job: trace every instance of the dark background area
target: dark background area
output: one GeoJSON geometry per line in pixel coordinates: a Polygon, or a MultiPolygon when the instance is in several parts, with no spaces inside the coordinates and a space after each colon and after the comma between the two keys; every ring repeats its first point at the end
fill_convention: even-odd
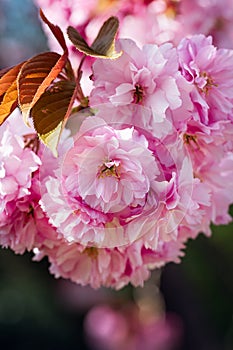
{"type": "MultiPolygon", "coordinates": [[[[88,349],[83,330],[83,321],[88,310],[95,304],[119,298],[127,303],[133,298],[134,291],[133,287],[127,287],[119,292],[108,290],[94,291],[82,288],[75,288],[71,283],[55,279],[48,271],[48,262],[44,260],[38,263],[32,262],[32,256],[28,253],[19,257],[9,250],[0,249],[0,345],[2,349],[13,349],[56,350],[72,348],[83,350],[88,349]],[[85,293],[89,297],[87,304],[83,302],[85,293]]],[[[178,350],[233,350],[233,223],[231,225],[212,228],[212,237],[208,238],[201,235],[194,241],[189,241],[186,250],[186,255],[179,265],[169,264],[162,270],[160,288],[167,312],[172,312],[179,316],[183,325],[183,335],[178,350]]],[[[0,68],[15,64],[38,53],[46,50],[46,39],[40,26],[37,9],[32,5],[32,1],[0,0],[0,68]]],[[[153,298],[153,289],[150,294],[153,298]]]]}
{"type": "MultiPolygon", "coordinates": [[[[1,249],[0,254],[0,340],[2,348],[14,349],[17,345],[17,349],[32,349],[56,350],[74,347],[81,350],[88,349],[83,332],[83,321],[88,310],[95,304],[102,303],[114,298],[124,300],[127,304],[133,295],[134,288],[128,286],[119,292],[109,290],[93,291],[90,300],[83,306],[83,293],[89,300],[90,288],[76,287],[70,282],[56,279],[48,273],[48,264],[46,259],[38,263],[32,262],[30,253],[19,256],[10,251],[1,249]]],[[[213,228],[213,234],[211,238],[207,238],[201,235],[194,241],[189,241],[186,251],[186,255],[180,264],[168,264],[162,271],[160,288],[165,304],[166,311],[176,314],[181,318],[184,330],[181,344],[176,350],[231,350],[233,345],[233,308],[232,304],[233,288],[232,278],[233,274],[233,239],[232,235],[233,225],[226,227],[213,228]]],[[[150,296],[153,297],[153,289],[150,296]]]]}

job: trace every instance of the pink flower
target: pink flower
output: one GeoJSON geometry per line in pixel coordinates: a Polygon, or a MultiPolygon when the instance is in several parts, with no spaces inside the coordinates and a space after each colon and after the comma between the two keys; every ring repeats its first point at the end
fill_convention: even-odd
{"type": "Polygon", "coordinates": [[[0,241],[0,245],[5,248],[10,247],[15,253],[22,254],[27,250],[31,251],[35,246],[46,245],[47,239],[51,242],[51,237],[56,236],[55,229],[51,227],[47,219],[38,204],[40,197],[40,186],[38,180],[38,170],[41,163],[40,157],[26,144],[35,137],[33,130],[25,126],[19,111],[15,111],[4,124],[0,129],[1,142],[0,147],[0,241]]]}
{"type": "Polygon", "coordinates": [[[189,95],[193,88],[184,78],[180,73],[178,69],[178,59],[176,49],[170,44],[164,44],[159,47],[156,45],[145,45],[141,50],[132,40],[120,40],[119,44],[124,53],[120,58],[115,61],[110,61],[97,59],[93,66],[93,77],[94,87],[89,98],[90,104],[107,123],[121,124],[125,126],[129,125],[133,125],[148,131],[158,138],[162,138],[169,133],[173,133],[175,129],[186,129],[187,120],[191,117],[190,111],[194,108],[189,95]]]}
{"type": "Polygon", "coordinates": [[[36,252],[36,259],[47,255],[51,264],[50,271],[57,277],[64,277],[83,285],[89,284],[96,289],[102,285],[119,289],[130,282],[135,286],[141,285],[150,276],[150,269],[163,266],[168,261],[178,262],[187,239],[198,234],[203,227],[208,227],[210,222],[209,215],[204,220],[205,211],[209,204],[208,192],[198,193],[199,180],[193,179],[193,170],[184,148],[183,141],[176,134],[168,135],[161,140],[139,128],[131,127],[124,128],[119,124],[111,126],[101,118],[93,116],[85,119],[72,144],[68,143],[59,154],[59,161],[52,162],[46,177],[47,165],[41,166],[41,206],[49,221],[56,229],[58,234],[57,239],[51,238],[51,244],[41,244],[36,252]],[[196,209],[196,215],[192,214],[196,209]]]}
{"type": "Polygon", "coordinates": [[[86,247],[76,243],[69,243],[65,241],[58,241],[58,239],[53,249],[43,248],[35,251],[36,253],[36,259],[38,260],[37,254],[39,254],[39,259],[42,256],[47,255],[51,264],[50,271],[56,277],[68,278],[77,283],[83,285],[90,284],[91,287],[98,288],[102,286],[113,287],[119,289],[131,281],[135,285],[143,285],[144,280],[149,277],[149,273],[144,266],[135,266],[133,270],[127,271],[127,264],[128,260],[124,251],[120,251],[116,248],[112,249],[102,248],[86,247]]]}
{"type": "MultiPolygon", "coordinates": [[[[164,241],[165,236],[162,232],[160,238],[152,237],[158,241],[155,249],[150,248],[150,240],[143,237],[135,242],[120,247],[110,248],[99,248],[92,246],[85,246],[78,243],[70,242],[66,239],[60,238],[61,234],[55,238],[47,239],[46,245],[42,243],[36,251],[35,260],[41,259],[43,256],[47,256],[51,265],[50,271],[56,278],[61,277],[70,279],[74,282],[83,285],[89,285],[94,288],[98,288],[102,286],[111,287],[119,290],[129,283],[136,287],[143,286],[145,280],[149,278],[151,269],[159,268],[171,261],[178,263],[183,255],[184,244],[188,238],[194,237],[194,227],[197,231],[196,234],[200,232],[201,227],[199,222],[203,217],[205,213],[202,209],[209,205],[208,199],[203,198],[204,193],[202,189],[199,194],[194,188],[193,201],[197,204],[189,208],[188,218],[190,218],[190,223],[183,219],[177,230],[177,237],[168,241],[164,241]],[[193,211],[194,209],[197,217],[196,222],[193,218],[193,211]],[[198,207],[198,201],[201,202],[198,207]]],[[[164,226],[169,218],[169,214],[167,219],[161,219],[164,226]]],[[[162,230],[167,228],[161,225],[162,230]]],[[[154,228],[151,233],[154,235],[154,228]]]]}
{"type": "MultiPolygon", "coordinates": [[[[228,212],[229,205],[233,203],[232,194],[232,178],[233,174],[232,159],[232,152],[233,148],[232,144],[233,126],[232,122],[233,102],[232,96],[233,88],[233,74],[232,70],[233,58],[233,50],[218,49],[212,45],[212,38],[201,35],[197,35],[187,39],[183,39],[178,48],[182,73],[185,78],[195,88],[189,93],[194,105],[194,111],[190,113],[191,117],[187,121],[183,136],[192,161],[195,176],[200,180],[210,194],[211,202],[207,215],[214,224],[225,224],[232,220],[228,212]]],[[[208,233],[207,229],[203,230],[208,233]]]]}
{"type": "Polygon", "coordinates": [[[123,247],[109,248],[104,248],[86,247],[77,243],[70,243],[63,239],[56,238],[51,235],[51,240],[47,239],[46,244],[42,244],[34,250],[35,254],[34,260],[38,260],[47,255],[51,264],[50,271],[56,278],[60,277],[67,278],[74,282],[84,286],[89,284],[93,288],[99,288],[102,286],[120,289],[129,283],[136,287],[143,286],[145,280],[150,277],[150,269],[159,268],[169,261],[180,262],[180,257],[185,254],[180,250],[184,248],[184,244],[178,241],[171,241],[167,243],[159,243],[156,251],[145,247],[142,240],[123,247]]]}
{"type": "MultiPolygon", "coordinates": [[[[156,245],[156,231],[161,225],[158,217],[162,209],[164,225],[172,224],[168,231],[173,232],[184,215],[187,209],[187,203],[182,203],[187,193],[191,199],[192,183],[192,169],[188,160],[182,152],[182,141],[166,139],[165,147],[157,138],[148,139],[132,127],[117,130],[107,125],[101,118],[91,117],[85,120],[72,147],[65,154],[59,169],[42,181],[42,195],[41,204],[50,221],[69,242],[78,242],[84,245],[88,245],[113,247],[131,242],[143,235],[152,231],[154,245],[156,245]],[[171,218],[166,223],[166,215],[170,215],[171,208],[172,219],[176,216],[175,223],[171,218]],[[182,186],[182,178],[186,179],[182,186]],[[176,148],[173,147],[176,141],[176,148]]],[[[161,229],[165,235],[166,229],[161,229]]],[[[42,164],[41,171],[45,171],[42,164]]]]}
{"type": "Polygon", "coordinates": [[[57,235],[56,231],[48,222],[48,220],[38,204],[39,199],[38,195],[34,191],[34,180],[33,183],[33,190],[30,188],[31,194],[16,201],[13,213],[7,223],[0,225],[0,243],[3,248],[10,248],[17,254],[23,254],[25,250],[30,251],[36,247],[45,246],[53,247],[57,235]]]}
{"type": "Polygon", "coordinates": [[[189,123],[187,131],[184,135],[184,140],[192,160],[195,176],[201,180],[202,184],[209,191],[211,198],[211,205],[208,211],[208,215],[214,224],[228,224],[232,219],[228,213],[229,205],[233,203],[232,195],[233,187],[233,169],[232,156],[233,146],[232,142],[233,126],[230,121],[223,121],[215,123],[213,128],[207,133],[202,131],[197,123],[189,123]]]}
{"type": "Polygon", "coordinates": [[[233,61],[233,51],[224,49],[218,49],[212,45],[212,41],[211,37],[206,38],[204,35],[197,35],[187,39],[183,39],[178,47],[179,59],[182,73],[188,82],[194,86],[191,96],[195,109],[193,115],[193,119],[203,125],[203,129],[206,126],[212,126],[216,121],[229,119],[232,120],[233,104],[232,94],[233,92],[233,73],[232,69],[233,61]]]}
{"type": "Polygon", "coordinates": [[[99,128],[89,130],[82,127],[80,131],[86,134],[81,139],[77,139],[73,149],[67,153],[63,175],[65,179],[68,195],[77,191],[79,195],[85,203],[94,209],[106,213],[124,212],[125,209],[130,206],[135,208],[144,206],[146,197],[154,181],[159,173],[159,170],[153,156],[152,152],[148,150],[148,143],[145,137],[132,128],[128,128],[123,130],[115,130],[107,126],[105,122],[102,127],[103,120],[95,118],[94,125],[90,119],[88,128],[99,124],[99,128]]]}
{"type": "Polygon", "coordinates": [[[26,196],[22,199],[17,201],[17,203],[14,207],[14,210],[9,218],[7,223],[1,223],[0,230],[0,243],[3,248],[11,248],[15,253],[19,254],[23,254],[26,250],[30,251],[34,246],[35,239],[37,232],[33,215],[33,208],[30,201],[26,196]]]}
{"type": "MultiPolygon", "coordinates": [[[[19,131],[15,132],[14,127],[14,122],[15,118],[14,117],[9,122],[7,121],[1,129],[0,156],[0,227],[13,219],[11,216],[15,210],[17,201],[30,194],[30,190],[32,177],[32,173],[38,169],[40,164],[40,158],[30,149],[25,147],[24,141],[22,136],[18,135],[19,131]]],[[[18,122],[20,123],[20,117],[18,114],[18,122]]]]}
{"type": "Polygon", "coordinates": [[[161,122],[165,117],[165,113],[168,108],[172,110],[176,109],[182,105],[179,88],[177,81],[182,79],[178,71],[178,61],[176,51],[170,44],[165,44],[159,47],[155,45],[146,45],[140,50],[133,41],[127,40],[121,40],[119,49],[123,50],[123,54],[119,59],[111,61],[98,59],[93,66],[93,74],[94,88],[91,93],[90,98],[90,104],[94,107],[101,108],[100,104],[106,103],[110,103],[115,107],[129,106],[133,104],[137,104],[152,109],[154,121],[161,122]]]}

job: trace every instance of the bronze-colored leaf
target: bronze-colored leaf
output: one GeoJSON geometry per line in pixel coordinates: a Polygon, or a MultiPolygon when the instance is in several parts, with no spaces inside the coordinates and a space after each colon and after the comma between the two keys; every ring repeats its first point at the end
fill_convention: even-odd
{"type": "Polygon", "coordinates": [[[115,17],[111,16],[107,21],[105,21],[100,30],[96,38],[92,44],[91,47],[93,50],[107,56],[111,56],[116,54],[118,58],[119,57],[119,53],[115,52],[115,39],[117,31],[119,27],[119,21],[117,17],[115,17]]]}
{"type": "Polygon", "coordinates": [[[116,35],[119,25],[119,21],[117,17],[112,16],[106,21],[105,21],[92,45],[90,47],[87,43],[77,30],[71,26],[68,27],[67,31],[70,41],[75,45],[78,50],[90,56],[97,57],[112,59],[115,59],[121,56],[122,52],[116,52],[115,47],[115,39],[116,35]]]}
{"type": "Polygon", "coordinates": [[[71,63],[69,59],[68,58],[65,66],[62,72],[61,71],[61,75],[65,76],[67,79],[72,81],[72,80],[74,81],[75,80],[75,76],[74,71],[72,67],[71,63]]]}
{"type": "Polygon", "coordinates": [[[64,36],[59,26],[52,24],[47,18],[43,12],[41,8],[40,10],[40,16],[44,23],[47,24],[53,34],[59,43],[62,48],[64,52],[68,52],[68,51],[64,36]]]}
{"type": "Polygon", "coordinates": [[[63,57],[57,53],[51,52],[47,52],[38,55],[28,60],[23,66],[18,76],[18,85],[19,103],[23,116],[25,122],[26,124],[28,119],[30,110],[35,103],[46,89],[59,74],[63,67],[65,62],[61,58],[63,57]]]}
{"type": "Polygon", "coordinates": [[[18,98],[17,90],[17,86],[16,81],[14,81],[7,91],[6,93],[5,93],[0,105],[0,126],[14,110],[17,106],[17,96],[18,98]]]}
{"type": "Polygon", "coordinates": [[[23,62],[11,68],[6,68],[0,71],[0,96],[2,96],[16,79],[22,66],[25,63],[23,62]]]}
{"type": "Polygon", "coordinates": [[[60,137],[61,133],[70,114],[71,110],[76,94],[76,86],[75,82],[69,81],[60,81],[53,84],[48,90],[44,92],[40,98],[31,109],[31,116],[33,120],[34,126],[41,140],[45,145],[49,147],[55,156],[57,156],[57,147],[60,137]]]}
{"type": "Polygon", "coordinates": [[[0,71],[0,126],[13,111],[17,106],[18,101],[18,97],[16,80],[20,70],[24,62],[23,62],[11,68],[7,68],[0,71]]]}
{"type": "MultiPolygon", "coordinates": [[[[42,10],[40,10],[40,15],[43,21],[46,23],[61,46],[64,52],[62,56],[58,54],[53,52],[48,52],[40,54],[27,61],[22,68],[19,75],[18,80],[19,102],[25,123],[27,124],[31,109],[50,85],[60,74],[65,67],[68,61],[68,50],[65,41],[64,36],[60,28],[49,21],[44,14],[42,10]]],[[[71,76],[72,67],[69,71],[69,73],[71,76]]]]}
{"type": "Polygon", "coordinates": [[[13,68],[16,66],[12,67],[8,67],[1,70],[0,71],[0,79],[9,71],[13,68]]]}
{"type": "Polygon", "coordinates": [[[78,50],[88,55],[94,55],[94,53],[92,49],[91,48],[80,34],[74,27],[70,26],[67,29],[67,33],[69,38],[78,50]]]}

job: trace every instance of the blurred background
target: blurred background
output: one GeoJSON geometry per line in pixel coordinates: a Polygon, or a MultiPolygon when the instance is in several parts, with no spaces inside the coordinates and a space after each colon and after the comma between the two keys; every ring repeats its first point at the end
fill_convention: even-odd
{"type": "MultiPolygon", "coordinates": [[[[143,288],[133,288],[129,286],[118,292],[105,289],[96,290],[80,287],[70,282],[61,279],[57,280],[48,272],[48,263],[45,259],[39,263],[32,262],[32,257],[29,253],[19,257],[9,250],[0,249],[0,339],[1,349],[30,349],[57,350],[64,349],[117,350],[229,350],[233,349],[233,225],[212,227],[212,238],[207,238],[201,235],[194,241],[188,241],[185,257],[179,265],[169,264],[160,271],[155,271],[143,288]]],[[[38,11],[30,0],[19,1],[15,0],[0,0],[0,69],[15,64],[40,52],[47,50],[47,42],[38,18],[38,11]]]]}

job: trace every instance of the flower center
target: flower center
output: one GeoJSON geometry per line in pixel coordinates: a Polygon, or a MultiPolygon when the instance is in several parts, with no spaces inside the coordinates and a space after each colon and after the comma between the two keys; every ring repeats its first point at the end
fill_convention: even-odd
{"type": "Polygon", "coordinates": [[[180,7],[180,0],[166,0],[167,7],[165,12],[167,16],[167,17],[171,18],[175,18],[179,13],[180,7]]]}
{"type": "Polygon", "coordinates": [[[87,247],[89,248],[85,248],[84,253],[85,253],[91,258],[96,259],[98,256],[98,250],[94,247],[87,247]]]}
{"type": "Polygon", "coordinates": [[[203,72],[200,74],[200,78],[204,80],[203,81],[201,84],[198,84],[199,89],[207,95],[210,90],[211,90],[213,86],[217,87],[217,85],[214,81],[211,76],[207,75],[209,74],[205,72],[203,72]]]}
{"type": "Polygon", "coordinates": [[[28,211],[26,215],[27,215],[27,217],[31,215],[34,219],[34,209],[32,205],[30,205],[28,209],[28,211]]]}
{"type": "Polygon", "coordinates": [[[133,93],[133,102],[137,104],[142,102],[144,93],[143,94],[143,89],[141,85],[140,84],[136,84],[135,87],[135,89],[133,93]]]}
{"type": "Polygon", "coordinates": [[[38,134],[31,133],[33,134],[29,134],[23,135],[24,144],[24,148],[28,148],[35,152],[37,154],[39,150],[39,139],[37,135],[38,134]]]}
{"type": "Polygon", "coordinates": [[[98,178],[113,177],[120,179],[120,163],[119,161],[115,161],[109,160],[111,161],[106,161],[99,167],[97,175],[98,178]]]}
{"type": "Polygon", "coordinates": [[[185,133],[183,136],[183,139],[184,143],[191,147],[191,149],[196,150],[200,149],[199,145],[198,144],[197,137],[194,135],[189,134],[185,133]]]}
{"type": "Polygon", "coordinates": [[[183,135],[183,139],[186,144],[190,144],[190,142],[194,142],[194,143],[198,142],[196,140],[196,136],[184,133],[186,134],[183,135]]]}

